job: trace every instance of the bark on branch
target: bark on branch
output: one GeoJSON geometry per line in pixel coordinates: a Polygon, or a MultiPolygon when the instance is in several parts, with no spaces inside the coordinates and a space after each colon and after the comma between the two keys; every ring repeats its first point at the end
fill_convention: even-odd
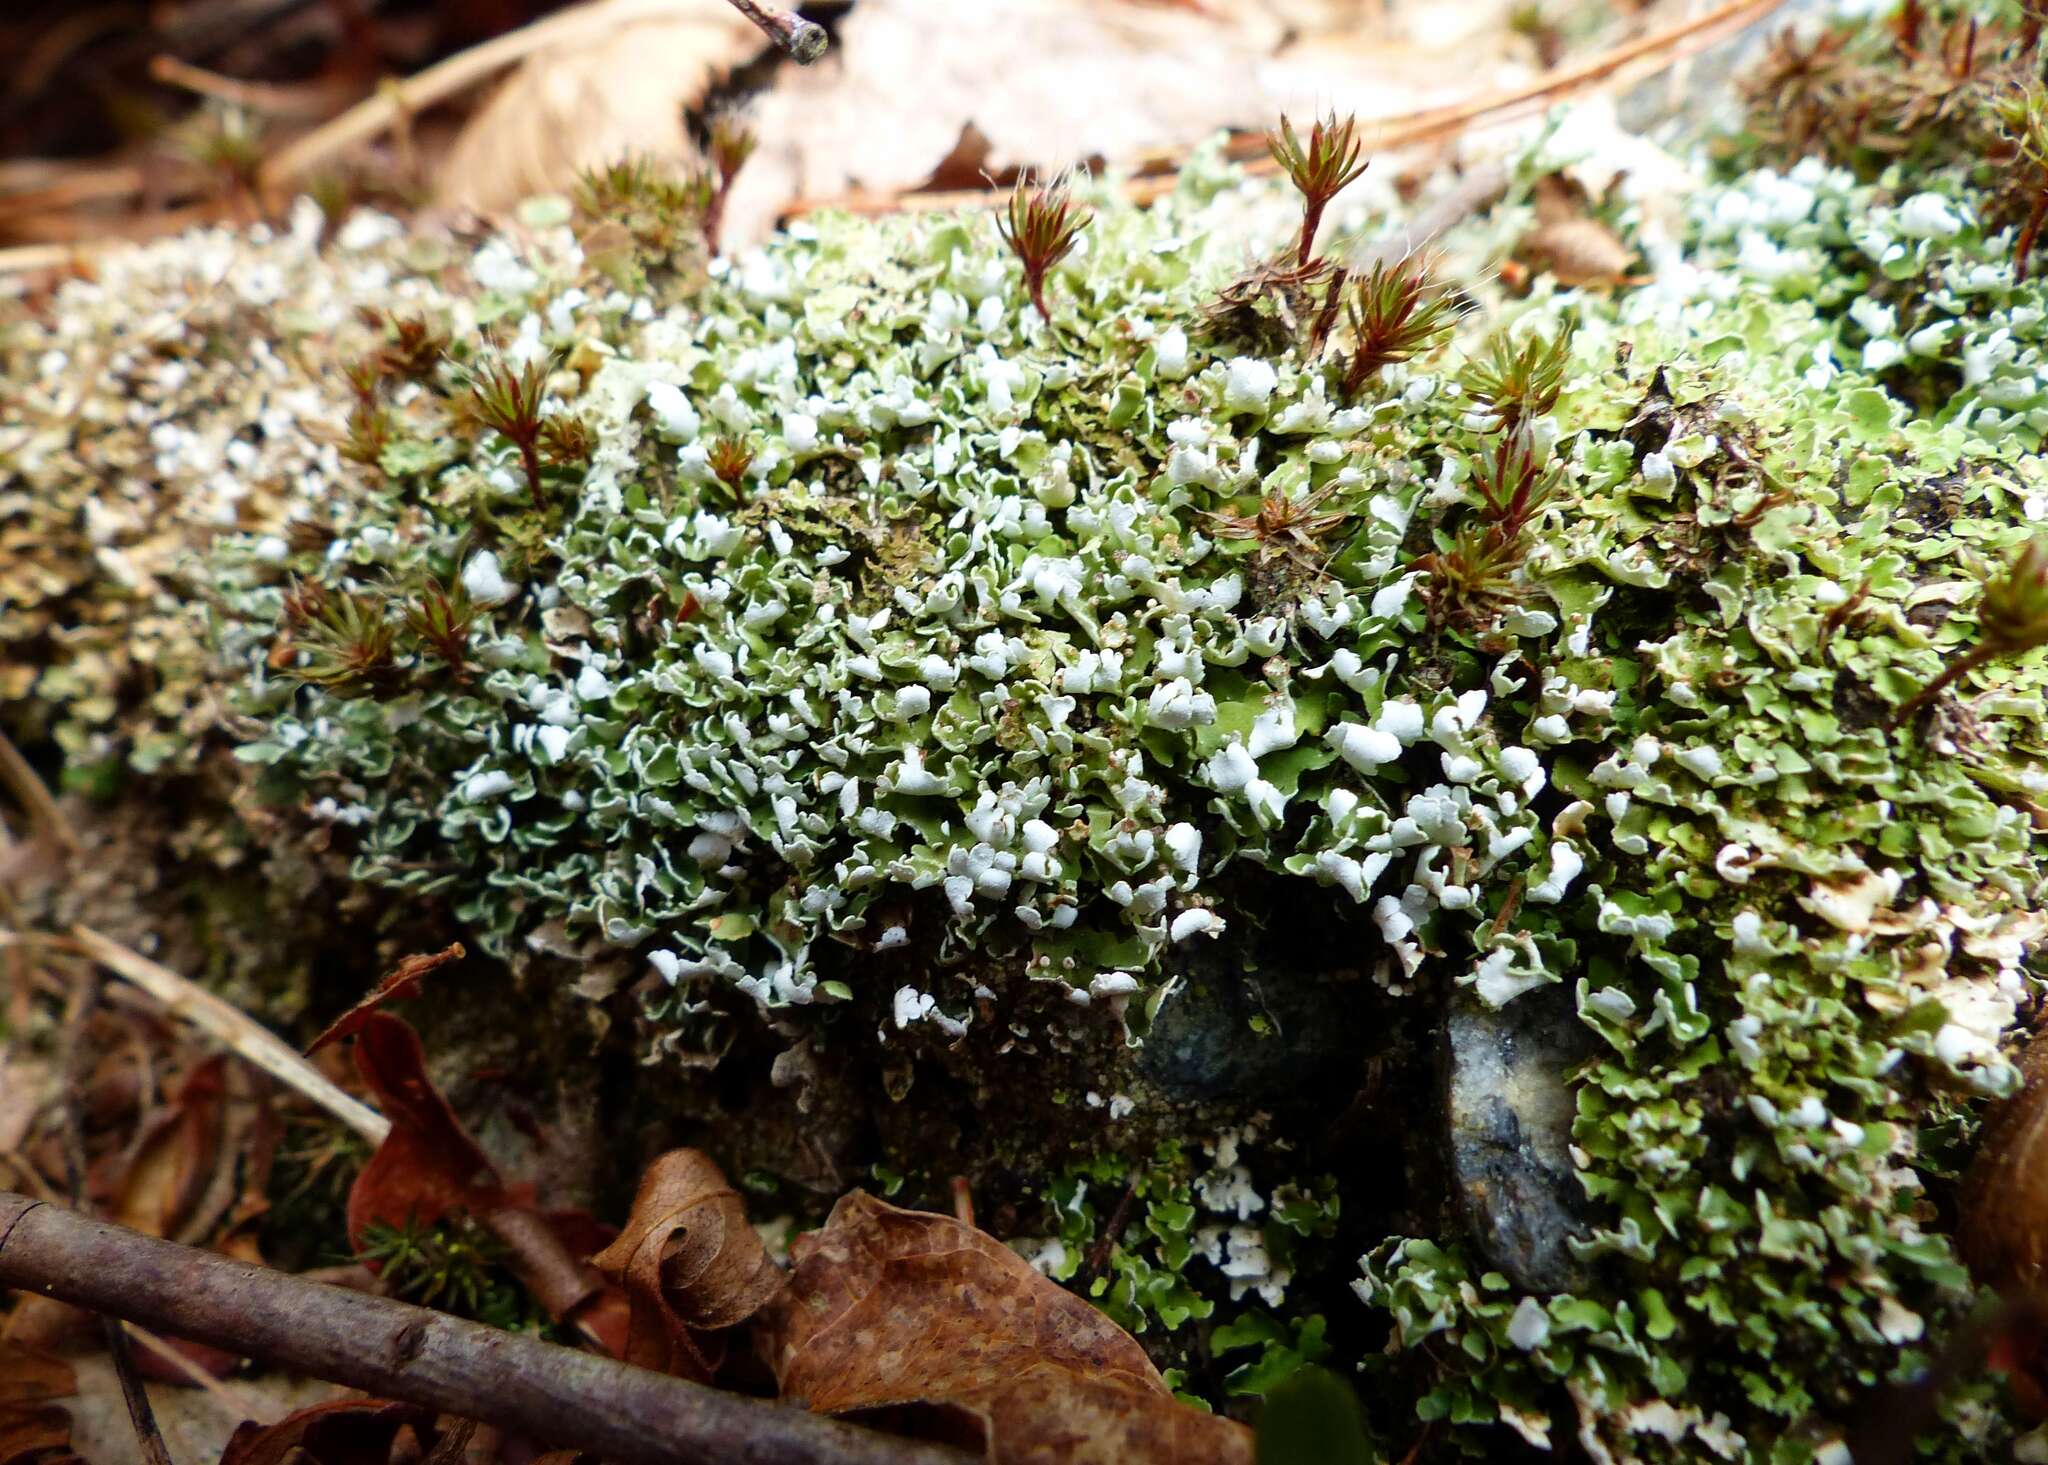
{"type": "Polygon", "coordinates": [[[24,1289],[386,1398],[478,1419],[560,1447],[585,1449],[620,1465],[957,1465],[970,1458],[958,1452],[873,1433],[799,1410],[740,1396],[398,1302],[315,1283],[146,1236],[14,1192],[0,1192],[0,1288],[24,1289]]]}

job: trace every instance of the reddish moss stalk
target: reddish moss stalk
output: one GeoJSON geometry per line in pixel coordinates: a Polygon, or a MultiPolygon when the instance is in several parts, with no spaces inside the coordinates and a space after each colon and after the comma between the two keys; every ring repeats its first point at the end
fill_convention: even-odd
{"type": "Polygon", "coordinates": [[[1304,214],[1297,250],[1297,265],[1306,266],[1313,257],[1315,239],[1328,204],[1366,169],[1354,117],[1318,119],[1312,126],[1306,142],[1296,134],[1289,119],[1283,113],[1278,134],[1268,135],[1270,153],[1304,198],[1304,214]]]}
{"type": "Polygon", "coordinates": [[[502,360],[489,363],[474,375],[473,384],[478,421],[509,439],[519,451],[533,506],[538,511],[545,511],[546,501],[542,480],[541,436],[542,422],[540,411],[553,359],[530,363],[516,371],[502,360]]]}
{"type": "Polygon", "coordinates": [[[2030,213],[2014,244],[2014,275],[2016,284],[2025,282],[2029,275],[2030,257],[2045,219],[2048,219],[2048,184],[2044,184],[2037,192],[2030,213]]]}
{"type": "Polygon", "coordinates": [[[1319,358],[1334,328],[1348,276],[1348,269],[1338,265],[1333,271],[1326,299],[1312,325],[1306,354],[1311,361],[1319,358]]]}
{"type": "Polygon", "coordinates": [[[1093,214],[1075,205],[1064,183],[1050,187],[1021,183],[1011,196],[1005,214],[996,221],[1000,233],[1020,262],[1028,295],[1043,320],[1050,326],[1051,318],[1043,291],[1048,272],[1072,251],[1093,214]]]}
{"type": "Polygon", "coordinates": [[[1962,677],[1987,663],[2001,653],[2001,648],[1986,644],[1980,644],[1962,657],[1948,665],[1945,669],[1898,709],[1891,719],[1892,725],[1910,724],[1920,711],[1942,692],[1962,677]]]}

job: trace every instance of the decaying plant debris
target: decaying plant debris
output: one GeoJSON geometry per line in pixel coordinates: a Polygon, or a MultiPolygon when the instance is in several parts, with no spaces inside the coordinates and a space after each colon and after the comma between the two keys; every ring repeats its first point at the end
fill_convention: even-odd
{"type": "MultiPolygon", "coordinates": [[[[2047,294],[2027,267],[2039,197],[2040,16],[1916,5],[1775,42],[1743,116],[1666,154],[1560,119],[1510,158],[1507,197],[1402,263],[1353,264],[1403,213],[1340,239],[1317,216],[1357,175],[1335,117],[1281,135],[1308,199],[1203,156],[1150,208],[1082,179],[1023,193],[1009,215],[807,216],[765,248],[714,259],[691,180],[623,166],[478,235],[415,234],[374,213],[161,243],[16,309],[3,343],[27,410],[0,433],[7,730],[78,796],[169,813],[129,839],[174,860],[223,973],[249,991],[279,945],[279,893],[208,903],[263,859],[413,951],[460,936],[481,958],[424,983],[427,1045],[508,1053],[627,1137],[607,1186],[687,1136],[766,1214],[812,1227],[856,1184],[940,1209],[960,1176],[986,1230],[1137,1338],[1167,1388],[1231,1410],[1313,1362],[1349,1373],[1388,1455],[1578,1448],[1595,1460],[1837,1458],[1846,1429],[1929,1367],[1981,1297],[1951,1240],[2004,1198],[1959,1183],[1984,1102],[2016,1093],[2043,900],[2047,294]],[[1556,267],[1557,200],[1612,247],[1593,271],[1556,267]],[[1635,183],[1649,162],[1695,175],[1682,200],[1635,183]]],[[[2040,1444],[2038,1361],[2016,1343],[1956,1375],[1918,1449],[1962,1460],[2040,1444]]],[[[884,1256],[901,1213],[849,1199],[792,1257],[884,1256]]],[[[672,1367],[698,1344],[646,1310],[666,1266],[632,1230],[609,1262],[672,1367]]],[[[942,1402],[999,1429],[1014,1401],[835,1379],[848,1406],[942,1402]]],[[[294,951],[269,999],[334,1007],[331,958],[294,951]]],[[[770,1365],[803,1371],[832,1324],[791,1321],[770,1365]]],[[[747,1248],[703,1264],[771,1285],[747,1248]]]]}

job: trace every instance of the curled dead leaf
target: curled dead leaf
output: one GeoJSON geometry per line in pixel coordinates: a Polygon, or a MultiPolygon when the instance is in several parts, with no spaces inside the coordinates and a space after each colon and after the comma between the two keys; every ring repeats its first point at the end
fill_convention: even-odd
{"type": "Polygon", "coordinates": [[[332,1043],[359,1031],[365,1019],[388,1003],[410,999],[418,995],[422,979],[428,974],[465,956],[465,949],[458,941],[436,953],[407,955],[358,1002],[327,1027],[307,1048],[308,1055],[316,1053],[332,1043]]]}
{"type": "Polygon", "coordinates": [[[350,1399],[306,1407],[267,1427],[250,1421],[238,1427],[222,1454],[219,1465],[392,1465],[403,1456],[420,1460],[419,1436],[435,1424],[431,1412],[412,1405],[373,1399],[350,1399]],[[411,1431],[411,1440],[401,1442],[401,1433],[411,1431]]]}
{"type": "Polygon", "coordinates": [[[75,1394],[77,1386],[76,1375],[71,1365],[57,1358],[9,1339],[0,1339],[0,1408],[13,1408],[25,1405],[37,1405],[75,1394]]]}
{"type": "Polygon", "coordinates": [[[347,1222],[350,1245],[360,1252],[369,1226],[429,1224],[456,1210],[483,1212],[509,1203],[496,1170],[426,1075],[424,1051],[416,1031],[402,1020],[374,1011],[362,1014],[353,1027],[357,1069],[392,1123],[392,1130],[360,1172],[348,1197],[347,1222]]]}
{"type": "Polygon", "coordinates": [[[185,1241],[186,1220],[201,1199],[221,1158],[221,1134],[224,1057],[215,1056],[190,1071],[161,1110],[145,1116],[130,1148],[96,1167],[94,1190],[106,1185],[106,1198],[114,1222],[150,1235],[185,1241]]]}
{"type": "Polygon", "coordinates": [[[713,1161],[697,1150],[681,1149],[659,1156],[643,1174],[625,1230],[592,1261],[608,1277],[624,1288],[631,1304],[625,1360],[684,1377],[708,1379],[722,1357],[722,1343],[705,1335],[743,1322],[783,1289],[786,1281],[747,1220],[744,1202],[713,1161]]]}
{"type": "Polygon", "coordinates": [[[11,1341],[0,1340],[0,1465],[54,1465],[78,1459],[71,1449],[71,1421],[67,1412],[50,1401],[76,1394],[76,1375],[69,1364],[11,1341]]]}
{"type": "Polygon", "coordinates": [[[507,1185],[426,1073],[424,1049],[415,1030],[401,1019],[361,1006],[349,1018],[358,1070],[393,1126],[356,1178],[347,1201],[349,1244],[361,1253],[371,1226],[430,1225],[453,1212],[472,1214],[508,1249],[507,1266],[553,1319],[572,1323],[609,1352],[618,1354],[626,1331],[616,1316],[622,1309],[583,1255],[606,1234],[587,1216],[577,1212],[544,1212],[534,1207],[531,1185],[507,1185]]]}
{"type": "Polygon", "coordinates": [[[435,186],[438,199],[451,206],[501,211],[532,195],[569,189],[579,170],[638,153],[679,159],[687,154],[679,111],[700,101],[721,77],[769,49],[760,32],[729,6],[684,0],[670,7],[639,0],[607,0],[586,10],[575,39],[529,58],[470,119],[442,164],[435,186]]]}
{"type": "Polygon", "coordinates": [[[62,1465],[80,1460],[71,1448],[71,1419],[64,1409],[54,1406],[41,1406],[0,1411],[0,1465],[62,1465]]]}
{"type": "Polygon", "coordinates": [[[1516,259],[1530,267],[1550,272],[1562,286],[1572,287],[1627,284],[1636,253],[1608,225],[1591,215],[1585,190],[1563,174],[1550,174],[1538,179],[1532,195],[1537,221],[1516,247],[1516,259]]]}
{"type": "Polygon", "coordinates": [[[1523,238],[1517,253],[1527,263],[1550,272],[1564,287],[1625,284],[1636,255],[1609,226],[1596,219],[1586,218],[1540,226],[1523,238]]]}
{"type": "Polygon", "coordinates": [[[840,1201],[824,1227],[797,1240],[790,1288],[761,1314],[756,1339],[776,1375],[782,1398],[828,1414],[911,1409],[936,1433],[956,1439],[963,1424],[996,1465],[1168,1465],[1169,1461],[1251,1465],[1253,1439],[1244,1426],[1177,1401],[1136,1341],[1088,1303],[1062,1290],[1002,1243],[950,1216],[902,1210],[857,1190],[840,1201]]]}

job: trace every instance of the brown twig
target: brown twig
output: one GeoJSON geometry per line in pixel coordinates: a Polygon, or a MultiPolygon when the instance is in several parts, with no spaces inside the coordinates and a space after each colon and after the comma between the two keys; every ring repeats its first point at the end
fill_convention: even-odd
{"type": "Polygon", "coordinates": [[[12,1192],[0,1192],[0,1286],[32,1291],[385,1398],[483,1420],[551,1444],[584,1449],[622,1465],[963,1465],[968,1457],[953,1450],[876,1434],[789,1407],[759,1401],[394,1301],[333,1288],[139,1234],[12,1192]]]}
{"type": "MultiPolygon", "coordinates": [[[[336,155],[376,137],[400,121],[484,81],[506,67],[545,50],[557,50],[609,32],[625,24],[675,14],[702,4],[705,0],[609,0],[552,15],[463,51],[403,80],[394,80],[339,116],[290,143],[264,162],[258,174],[259,192],[278,191],[336,155]]],[[[787,15],[782,18],[792,28],[808,27],[798,44],[817,48],[798,60],[811,60],[823,51],[824,32],[812,24],[787,15]]],[[[735,3],[737,8],[758,26],[764,23],[748,11],[769,14],[760,7],[735,3]]],[[[774,38],[773,20],[763,27],[774,38]]]]}
{"type": "Polygon", "coordinates": [[[759,5],[753,0],[727,0],[733,7],[766,34],[777,47],[800,64],[808,65],[821,57],[827,48],[828,38],[822,27],[778,7],[759,5]]]}
{"type": "MultiPolygon", "coordinates": [[[[61,1142],[67,1186],[73,1206],[82,1204],[87,1164],[81,1103],[89,1078],[83,1034],[100,997],[100,976],[89,966],[80,973],[67,1005],[63,1026],[61,1069],[64,1081],[59,1099],[61,1142]]],[[[138,1371],[129,1338],[116,1318],[103,1315],[100,1319],[104,1343],[116,1375],[144,1465],[173,1465],[138,1371]]]]}
{"type": "Polygon", "coordinates": [[[152,56],[148,70],[153,80],[263,116],[311,120],[328,116],[342,99],[335,86],[319,83],[292,86],[245,80],[221,75],[189,63],[171,54],[152,56]]]}
{"type": "Polygon", "coordinates": [[[391,1128],[387,1119],[331,1082],[287,1044],[249,1016],[171,970],[86,927],[75,926],[67,943],[110,971],[148,992],[176,1017],[192,1024],[245,1060],[342,1120],[374,1145],[381,1144],[391,1128]]]}
{"type": "Polygon", "coordinates": [[[131,1322],[125,1322],[120,1325],[127,1335],[164,1365],[179,1374],[208,1397],[232,1425],[247,1421],[267,1422],[263,1417],[269,1410],[268,1404],[260,1404],[254,1397],[223,1382],[192,1358],[149,1330],[131,1322]]]}
{"type": "Polygon", "coordinates": [[[1111,1214],[1099,1238],[1086,1255],[1082,1275],[1084,1279],[1092,1279],[1104,1272],[1126,1226],[1142,1175],[1141,1171],[1133,1170],[1129,1176],[1126,1187],[1111,1214]]]}
{"type": "Polygon", "coordinates": [[[174,1465],[158,1424],[136,1365],[132,1343],[121,1322],[112,1316],[101,1316],[104,1344],[111,1359],[136,1438],[144,1465],[174,1465]]]}
{"type": "Polygon", "coordinates": [[[34,826],[49,836],[68,854],[77,854],[82,847],[78,835],[39,776],[4,733],[0,733],[0,786],[10,790],[28,813],[34,826]]]}
{"type": "Polygon", "coordinates": [[[1888,721],[1888,726],[1910,725],[1919,712],[1943,691],[1966,674],[1984,665],[2002,653],[2003,649],[1994,645],[1980,644],[1964,655],[1946,665],[1943,670],[1896,710],[1888,721]]]}

